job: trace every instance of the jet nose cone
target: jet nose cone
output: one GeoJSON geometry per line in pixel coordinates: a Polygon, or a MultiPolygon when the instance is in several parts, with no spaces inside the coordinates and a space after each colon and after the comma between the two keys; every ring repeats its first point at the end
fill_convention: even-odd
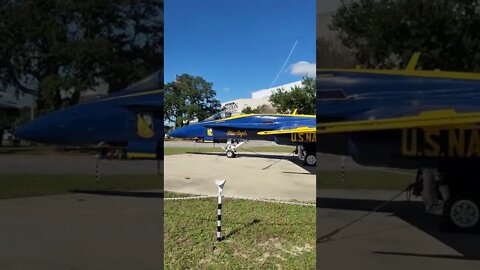
{"type": "Polygon", "coordinates": [[[32,136],[35,132],[34,131],[35,129],[31,123],[29,123],[15,129],[13,136],[26,140],[31,140],[32,136]]]}
{"type": "Polygon", "coordinates": [[[174,130],[169,132],[169,136],[178,138],[182,138],[185,137],[186,134],[184,128],[178,128],[174,130]]]}
{"type": "Polygon", "coordinates": [[[183,138],[195,138],[204,137],[206,136],[206,132],[204,127],[200,124],[193,124],[179,128],[175,129],[168,134],[172,137],[183,138]]]}
{"type": "Polygon", "coordinates": [[[14,133],[14,136],[26,140],[41,143],[61,143],[61,135],[62,131],[55,127],[57,124],[55,117],[43,116],[24,125],[17,128],[14,133]]]}

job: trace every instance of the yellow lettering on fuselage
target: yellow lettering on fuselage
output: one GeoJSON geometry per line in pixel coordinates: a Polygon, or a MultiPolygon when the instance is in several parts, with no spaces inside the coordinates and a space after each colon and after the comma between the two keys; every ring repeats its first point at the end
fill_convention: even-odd
{"type": "Polygon", "coordinates": [[[466,128],[462,127],[450,128],[444,128],[404,129],[402,130],[401,141],[401,152],[403,156],[414,156],[437,157],[480,157],[480,128],[470,126],[466,128]]]}
{"type": "Polygon", "coordinates": [[[467,157],[477,156],[477,158],[480,154],[480,137],[478,131],[479,130],[472,130],[466,154],[467,157]]]}
{"type": "Polygon", "coordinates": [[[403,129],[402,132],[402,147],[401,152],[402,150],[402,155],[407,156],[415,156],[417,153],[417,130],[415,129],[403,129]]]}
{"type": "Polygon", "coordinates": [[[235,131],[231,130],[228,130],[226,133],[227,136],[236,136],[243,137],[248,135],[247,131],[245,130],[243,131],[239,130],[235,131]]]}
{"type": "Polygon", "coordinates": [[[440,154],[440,145],[432,138],[434,137],[438,137],[440,134],[440,130],[436,129],[425,129],[425,141],[427,145],[430,148],[425,149],[424,151],[426,156],[432,157],[433,156],[439,156],[440,154]]]}
{"type": "Polygon", "coordinates": [[[465,141],[465,132],[463,129],[455,130],[451,129],[453,130],[449,130],[448,140],[448,156],[452,156],[451,157],[455,156],[460,157],[464,157],[465,155],[465,147],[464,149],[465,141]]]}
{"type": "Polygon", "coordinates": [[[315,143],[316,141],[316,133],[291,133],[290,140],[291,142],[304,143],[315,143]]]}

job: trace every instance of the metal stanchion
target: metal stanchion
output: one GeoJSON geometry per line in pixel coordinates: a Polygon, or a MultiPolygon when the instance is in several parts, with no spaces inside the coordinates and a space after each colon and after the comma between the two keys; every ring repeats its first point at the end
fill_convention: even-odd
{"type": "Polygon", "coordinates": [[[221,241],[222,237],[221,236],[221,224],[222,208],[222,204],[223,188],[226,181],[225,179],[221,180],[216,180],[216,184],[218,188],[218,199],[217,218],[217,241],[221,241]]]}
{"type": "Polygon", "coordinates": [[[96,157],[95,173],[95,181],[98,182],[99,182],[100,178],[99,173],[99,164],[100,154],[97,154],[96,157]]]}

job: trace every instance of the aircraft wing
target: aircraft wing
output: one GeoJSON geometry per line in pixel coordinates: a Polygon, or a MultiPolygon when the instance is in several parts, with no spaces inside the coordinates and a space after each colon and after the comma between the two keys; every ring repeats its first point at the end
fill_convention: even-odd
{"type": "Polygon", "coordinates": [[[282,129],[267,131],[262,131],[257,133],[257,134],[262,135],[277,135],[282,134],[301,133],[312,133],[316,132],[316,128],[314,127],[310,127],[306,126],[304,127],[299,127],[287,129],[282,129]]]}
{"type": "Polygon", "coordinates": [[[444,110],[435,110],[422,112],[417,115],[401,117],[390,118],[371,120],[363,120],[353,121],[337,122],[317,123],[317,133],[328,133],[359,132],[364,131],[386,130],[412,128],[460,125],[476,124],[480,123],[480,112],[456,112],[455,110],[448,109],[444,110]]]}

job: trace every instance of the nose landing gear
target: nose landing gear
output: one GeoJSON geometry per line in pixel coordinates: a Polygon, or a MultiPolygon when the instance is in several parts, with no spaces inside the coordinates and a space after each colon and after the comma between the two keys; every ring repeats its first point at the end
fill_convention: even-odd
{"type": "Polygon", "coordinates": [[[225,152],[227,157],[230,158],[234,158],[238,156],[236,149],[248,141],[244,140],[239,142],[238,140],[228,139],[227,142],[227,146],[222,148],[225,152]]]}

